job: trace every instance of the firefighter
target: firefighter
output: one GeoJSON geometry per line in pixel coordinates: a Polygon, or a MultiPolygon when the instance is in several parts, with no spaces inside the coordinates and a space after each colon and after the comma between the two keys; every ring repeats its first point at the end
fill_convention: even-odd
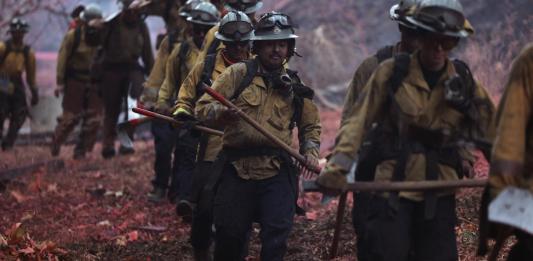
{"type": "MultiPolygon", "coordinates": [[[[420,49],[412,54],[397,55],[378,66],[363,89],[339,134],[337,143],[332,156],[317,181],[326,193],[345,190],[347,184],[346,175],[353,163],[370,124],[379,121],[379,130],[374,133],[376,139],[380,139],[380,158],[374,159],[377,163],[374,173],[366,179],[379,181],[458,180],[466,174],[462,163],[473,156],[465,144],[491,141],[494,134],[494,106],[485,89],[474,80],[467,65],[460,61],[448,59],[448,54],[458,43],[460,39],[469,36],[471,32],[467,30],[462,6],[457,0],[425,0],[418,5],[412,16],[405,18],[419,30],[420,49]]],[[[365,220],[365,236],[370,260],[458,260],[455,232],[455,199],[453,190],[442,191],[373,193],[369,203],[368,216],[365,220]]]]}
{"type": "MultiPolygon", "coordinates": [[[[243,12],[231,11],[222,18],[215,36],[225,44],[220,45],[214,53],[206,56],[195,65],[180,87],[174,114],[177,119],[184,121],[194,121],[197,102],[203,93],[202,88],[204,84],[211,85],[226,68],[234,64],[249,58],[250,52],[250,41],[253,35],[253,27],[250,19],[243,12]]],[[[206,182],[212,171],[212,165],[222,146],[222,137],[201,134],[195,168],[192,181],[191,194],[189,198],[183,198],[177,205],[178,214],[186,219],[191,217],[193,209],[195,213],[192,221],[191,240],[194,249],[195,259],[205,261],[208,257],[212,231],[212,216],[210,208],[202,206],[194,208],[201,198],[201,194],[206,182]]]]}
{"type": "MultiPolygon", "coordinates": [[[[117,134],[116,127],[119,115],[123,106],[127,104],[128,91],[133,99],[137,99],[141,93],[145,75],[149,74],[154,62],[148,28],[138,11],[126,8],[131,4],[132,0],[120,0],[122,10],[120,14],[105,23],[102,34],[102,51],[93,66],[92,75],[93,80],[98,82],[99,86],[99,90],[103,98],[105,113],[103,125],[103,134],[102,155],[105,159],[109,159],[115,155],[115,141],[117,134]],[[140,57],[143,62],[143,67],[137,62],[140,57]]],[[[119,153],[123,154],[134,153],[133,149],[120,146],[119,153]]]]}
{"type": "MultiPolygon", "coordinates": [[[[533,63],[533,43],[529,43],[522,51],[513,64],[501,103],[499,107],[497,123],[497,133],[492,152],[492,158],[489,179],[489,197],[494,198],[504,189],[511,186],[528,190],[533,193],[533,180],[529,172],[530,168],[533,164],[533,133],[529,127],[532,123],[533,63]]],[[[514,229],[513,233],[518,241],[511,248],[507,261],[529,260],[533,255],[533,235],[519,229],[514,229]]],[[[500,229],[500,234],[507,230],[500,225],[490,225],[500,229]]],[[[494,235],[495,239],[502,240],[498,236],[494,235]]],[[[480,231],[486,234],[487,231],[480,231]]]]}
{"type": "Polygon", "coordinates": [[[31,105],[35,106],[39,100],[38,91],[35,80],[36,74],[36,63],[35,54],[31,47],[24,43],[24,37],[29,30],[29,26],[27,22],[20,18],[15,18],[10,21],[8,32],[12,35],[10,39],[4,42],[0,42],[0,137],[2,150],[8,150],[13,147],[19,131],[28,116],[28,109],[26,101],[25,86],[23,79],[23,72],[26,76],[26,83],[29,87],[31,94],[31,105]],[[3,126],[6,118],[9,118],[9,127],[6,134],[3,133],[3,126]]]}
{"type": "MultiPolygon", "coordinates": [[[[261,261],[282,260],[286,250],[287,239],[292,227],[298,190],[297,173],[292,160],[286,152],[274,146],[272,142],[237,116],[233,110],[226,109],[223,105],[210,96],[204,95],[198,103],[197,111],[201,118],[224,128],[223,148],[213,166],[211,175],[215,177],[220,173],[213,205],[215,230],[215,260],[242,260],[248,240],[248,235],[254,221],[260,223],[261,261]]],[[[312,101],[313,91],[301,83],[296,72],[286,69],[283,64],[294,54],[296,41],[293,26],[289,17],[280,13],[272,12],[263,15],[257,23],[254,32],[252,52],[256,55],[255,59],[233,65],[224,71],[213,83],[212,88],[226,98],[231,100],[245,113],[278,138],[291,145],[293,128],[298,127],[300,150],[311,164],[316,164],[318,160],[321,127],[317,108],[312,101]]]]}
{"type": "MultiPolygon", "coordinates": [[[[155,175],[153,182],[154,190],[148,195],[149,201],[160,202],[166,195],[173,201],[177,198],[184,200],[189,197],[190,181],[196,155],[197,138],[186,135],[181,135],[168,123],[153,121],[152,126],[156,152],[156,157],[154,165],[155,175]],[[172,154],[174,154],[174,159],[172,164],[172,154]]],[[[207,2],[198,3],[190,12],[190,17],[186,18],[192,29],[192,35],[187,37],[185,41],[177,45],[169,57],[166,68],[165,78],[158,93],[155,110],[160,113],[170,115],[172,106],[174,105],[179,87],[195,64],[205,34],[211,27],[218,23],[219,13],[214,5],[207,2]]]]}
{"type": "Polygon", "coordinates": [[[80,135],[74,150],[74,158],[79,159],[84,157],[86,153],[92,151],[101,122],[103,113],[103,104],[94,85],[90,82],[90,65],[93,58],[100,43],[99,29],[91,25],[92,22],[102,19],[102,12],[100,7],[95,4],[89,4],[80,15],[80,22],[76,28],[69,30],[63,39],[58,55],[57,72],[57,87],[54,94],[58,97],[60,93],[64,93],[62,105],[63,109],[63,115],[59,117],[51,147],[51,155],[56,156],[59,154],[61,146],[75,126],[81,121],[81,130],[80,135]]]}
{"type": "MultiPolygon", "coordinates": [[[[402,0],[397,4],[393,5],[390,9],[389,13],[390,19],[398,23],[398,27],[400,34],[400,41],[395,44],[382,47],[373,55],[365,59],[356,70],[352,80],[349,85],[344,104],[341,121],[341,128],[346,123],[346,119],[355,105],[358,96],[372,74],[376,69],[380,63],[387,59],[391,58],[400,53],[411,53],[418,49],[419,43],[417,37],[417,31],[415,26],[406,20],[406,16],[411,16],[419,0],[402,0]]],[[[364,261],[369,259],[365,238],[365,218],[367,217],[371,193],[357,192],[352,194],[354,202],[352,212],[352,220],[355,231],[357,235],[357,252],[358,260],[364,261]]],[[[374,173],[374,163],[370,160],[371,152],[380,153],[373,144],[381,142],[366,139],[363,147],[359,151],[360,160],[357,166],[356,173],[356,180],[363,181],[360,177],[364,177],[366,173],[374,173]]],[[[372,128],[376,128],[379,123],[374,123],[372,128]]]]}

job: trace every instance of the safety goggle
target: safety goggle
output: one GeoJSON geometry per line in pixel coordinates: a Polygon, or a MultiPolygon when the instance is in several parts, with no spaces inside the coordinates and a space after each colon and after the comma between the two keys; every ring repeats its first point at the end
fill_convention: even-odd
{"type": "Polygon", "coordinates": [[[441,35],[433,33],[429,33],[429,34],[423,37],[422,40],[426,42],[426,43],[434,48],[438,47],[438,46],[442,47],[443,50],[448,51],[449,51],[456,47],[460,39],[456,37],[446,36],[441,35]]]}
{"type": "Polygon", "coordinates": [[[235,35],[237,32],[243,35],[249,34],[253,29],[252,25],[249,23],[240,21],[237,21],[233,22],[229,22],[220,27],[219,30],[221,34],[231,36],[235,35]]]}
{"type": "Polygon", "coordinates": [[[192,20],[194,20],[213,23],[218,22],[218,19],[212,15],[208,13],[194,10],[191,10],[189,14],[192,20]]]}
{"type": "Polygon", "coordinates": [[[425,24],[431,27],[436,29],[438,31],[443,31],[448,30],[453,31],[457,31],[461,30],[464,25],[464,17],[458,14],[453,14],[449,12],[432,12],[428,10],[428,12],[421,12],[416,15],[416,19],[425,24]]]}
{"type": "Polygon", "coordinates": [[[259,29],[268,29],[276,26],[282,29],[291,28],[292,28],[292,24],[290,19],[291,18],[286,15],[277,13],[278,14],[269,13],[264,15],[259,19],[259,20],[256,26],[259,29]]]}

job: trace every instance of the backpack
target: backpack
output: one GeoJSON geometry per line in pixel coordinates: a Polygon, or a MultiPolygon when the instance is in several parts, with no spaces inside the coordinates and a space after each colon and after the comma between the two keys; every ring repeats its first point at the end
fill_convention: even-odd
{"type": "MultiPolygon", "coordinates": [[[[370,130],[366,138],[365,142],[360,149],[359,154],[359,162],[356,173],[356,180],[361,181],[373,181],[376,167],[384,160],[390,158],[390,153],[384,152],[383,147],[377,145],[385,143],[393,143],[393,146],[401,149],[401,145],[395,139],[390,137],[386,140],[391,142],[384,142],[384,137],[392,136],[396,136],[400,133],[384,135],[381,127],[379,124],[377,128],[370,130]]],[[[408,75],[411,58],[409,54],[401,53],[394,56],[394,65],[392,74],[386,83],[388,92],[387,107],[391,106],[398,107],[394,97],[404,79],[408,75]]],[[[475,87],[475,81],[469,68],[462,60],[454,59],[452,62],[458,75],[462,79],[465,84],[466,91],[469,95],[468,99],[473,99],[475,87]]],[[[387,47],[380,50],[376,56],[380,60],[386,60],[387,55],[392,55],[391,49],[387,47]]],[[[404,175],[403,170],[396,171],[392,176],[397,176],[398,181],[402,180],[404,175]]],[[[457,174],[461,175],[460,170],[457,174]]]]}
{"type": "Polygon", "coordinates": [[[201,74],[199,83],[198,84],[196,89],[197,91],[197,97],[199,97],[204,94],[203,88],[203,84],[205,84],[209,86],[212,84],[211,78],[215,67],[216,59],[216,55],[217,55],[216,51],[221,42],[220,40],[216,39],[215,39],[208,48],[206,56],[204,59],[204,66],[201,74]]]}
{"type": "MultiPolygon", "coordinates": [[[[186,58],[190,48],[189,43],[186,41],[185,41],[180,44],[180,48],[178,52],[178,57],[180,62],[177,67],[178,67],[180,71],[185,63],[186,58]]],[[[176,79],[176,81],[175,86],[180,87],[181,83],[180,84],[181,79],[176,79]]],[[[178,88],[176,91],[176,95],[179,91],[179,90],[178,88]]]]}
{"type": "MultiPolygon", "coordinates": [[[[291,70],[287,69],[287,73],[293,81],[292,86],[294,94],[293,105],[294,112],[292,116],[290,126],[289,124],[289,129],[293,129],[296,125],[301,119],[303,111],[304,99],[308,99],[312,100],[314,96],[314,91],[310,88],[304,85],[301,80],[296,71],[291,70]]],[[[232,101],[236,100],[249,85],[250,85],[257,74],[259,66],[259,62],[255,59],[251,59],[243,62],[246,66],[246,73],[240,83],[238,87],[233,94],[230,99],[232,101]]]]}

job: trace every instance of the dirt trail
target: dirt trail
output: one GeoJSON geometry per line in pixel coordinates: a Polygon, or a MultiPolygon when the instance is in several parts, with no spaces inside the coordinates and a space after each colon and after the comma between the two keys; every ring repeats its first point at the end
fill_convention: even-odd
{"type": "MultiPolygon", "coordinates": [[[[136,154],[129,156],[119,156],[111,161],[102,160],[98,154],[99,148],[83,161],[70,160],[72,146],[63,150],[62,155],[66,165],[64,169],[50,174],[43,169],[18,177],[0,188],[0,232],[5,236],[9,228],[19,222],[35,242],[52,241],[67,252],[59,256],[61,260],[192,260],[192,250],[188,242],[189,226],[176,217],[173,205],[169,203],[155,204],[147,202],[146,194],[151,188],[153,147],[150,141],[136,142],[136,154]]],[[[308,194],[305,198],[307,209],[307,217],[296,217],[294,230],[290,238],[286,260],[324,260],[332,238],[336,205],[335,201],[326,206],[320,206],[320,194],[308,194]]],[[[476,260],[474,256],[477,239],[477,211],[481,190],[469,190],[461,192],[458,201],[459,224],[457,228],[457,237],[461,260],[476,260]]],[[[0,170],[21,166],[40,161],[51,159],[45,147],[19,147],[10,153],[1,152],[2,163],[0,170]]],[[[350,211],[347,211],[341,240],[338,260],[355,260],[355,237],[351,224],[350,211]]],[[[259,244],[257,234],[259,228],[255,226],[249,253],[251,260],[258,260],[259,244]]],[[[10,259],[5,250],[0,247],[0,259],[10,259]]],[[[476,166],[480,173],[486,172],[486,165],[476,166]]]]}

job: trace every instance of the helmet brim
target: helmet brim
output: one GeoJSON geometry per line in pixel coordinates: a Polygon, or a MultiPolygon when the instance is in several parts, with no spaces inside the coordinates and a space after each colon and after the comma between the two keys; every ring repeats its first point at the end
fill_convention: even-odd
{"type": "Polygon", "coordinates": [[[251,39],[254,41],[261,41],[278,40],[287,40],[294,39],[298,38],[298,36],[294,34],[290,34],[288,35],[256,35],[251,39]]]}
{"type": "Polygon", "coordinates": [[[405,17],[403,20],[397,12],[397,11],[400,7],[399,4],[396,4],[392,6],[389,11],[389,18],[394,21],[408,28],[412,29],[416,29],[416,26],[405,20],[405,17]]]}
{"type": "Polygon", "coordinates": [[[392,20],[397,21],[399,20],[399,16],[396,12],[399,8],[399,4],[396,4],[392,6],[389,11],[389,18],[392,20]]]}
{"type": "Polygon", "coordinates": [[[204,21],[196,20],[189,16],[186,20],[191,23],[205,25],[209,25],[213,26],[218,24],[218,21],[208,22],[204,21]]]}
{"type": "Polygon", "coordinates": [[[413,17],[409,17],[404,18],[410,23],[413,24],[416,28],[425,30],[431,32],[447,36],[463,38],[465,38],[471,35],[471,31],[470,33],[469,31],[464,29],[464,28],[458,31],[452,31],[448,30],[442,31],[435,30],[433,27],[429,26],[426,24],[419,21],[413,17]]]}

